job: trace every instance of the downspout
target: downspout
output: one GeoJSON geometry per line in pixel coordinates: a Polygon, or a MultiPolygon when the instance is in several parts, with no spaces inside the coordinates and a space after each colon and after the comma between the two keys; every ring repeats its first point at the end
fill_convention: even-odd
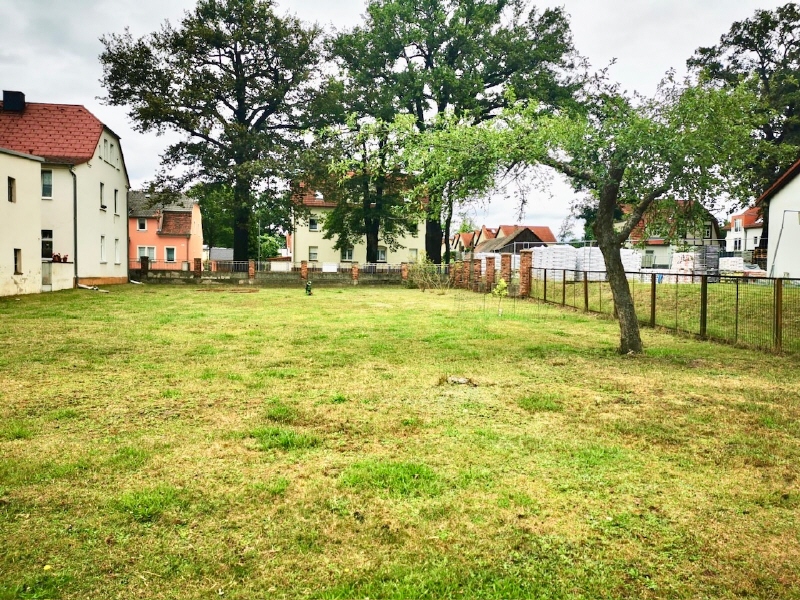
{"type": "Polygon", "coordinates": [[[79,282],[78,273],[78,216],[77,193],[77,177],[74,169],[74,165],[70,165],[69,170],[72,176],[73,182],[73,214],[74,252],[73,256],[74,272],[74,288],[77,288],[79,282]]]}

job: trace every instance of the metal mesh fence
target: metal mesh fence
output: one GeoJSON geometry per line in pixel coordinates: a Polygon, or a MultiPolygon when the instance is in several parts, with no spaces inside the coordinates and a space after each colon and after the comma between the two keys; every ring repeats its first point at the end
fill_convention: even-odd
{"type": "MultiPolygon", "coordinates": [[[[640,323],[752,348],[796,353],[800,351],[800,280],[742,277],[665,272],[627,273],[629,287],[640,323]]],[[[514,314],[526,314],[536,302],[520,301],[516,296],[527,296],[532,300],[610,316],[615,314],[613,297],[606,273],[546,269],[532,269],[528,290],[521,289],[519,272],[513,273],[508,289],[510,301],[505,310],[512,310],[514,314]]],[[[471,272],[461,287],[486,297],[481,301],[459,300],[473,310],[493,310],[497,300],[492,301],[491,288],[478,274],[471,272]]]]}

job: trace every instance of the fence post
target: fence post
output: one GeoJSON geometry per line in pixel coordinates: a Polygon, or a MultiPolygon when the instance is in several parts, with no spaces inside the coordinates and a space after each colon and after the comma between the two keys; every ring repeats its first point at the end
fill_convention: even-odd
{"type": "Polygon", "coordinates": [[[562,306],[566,306],[566,269],[565,269],[563,270],[562,271],[562,303],[561,301],[562,306]]]}
{"type": "Polygon", "coordinates": [[[708,304],[708,277],[704,273],[701,277],[701,296],[700,319],[700,338],[707,338],[707,326],[708,304]]]}
{"type": "Polygon", "coordinates": [[[473,285],[473,290],[477,292],[480,291],[481,282],[482,274],[482,266],[481,259],[473,259],[472,264],[474,280],[473,285]]]}
{"type": "Polygon", "coordinates": [[[501,276],[506,282],[509,286],[511,285],[512,259],[512,255],[509,253],[502,253],[501,256],[501,276]]]}
{"type": "Polygon", "coordinates": [[[147,276],[149,269],[149,257],[147,256],[140,257],[141,275],[143,279],[147,276]]]}
{"type": "Polygon", "coordinates": [[[193,270],[194,274],[194,278],[198,279],[201,278],[202,268],[202,259],[198,258],[194,258],[194,268],[193,270]]]}
{"type": "Polygon", "coordinates": [[[584,308],[585,312],[589,312],[589,295],[588,278],[588,274],[585,270],[583,274],[584,292],[584,308]]]}
{"type": "Polygon", "coordinates": [[[520,297],[525,298],[530,297],[531,291],[531,272],[533,260],[533,251],[529,249],[520,251],[520,297]]]}
{"type": "Polygon", "coordinates": [[[401,277],[403,282],[407,282],[408,281],[409,271],[409,267],[408,263],[401,263],[401,277]]]}
{"type": "Polygon", "coordinates": [[[255,279],[255,269],[256,269],[254,260],[249,260],[248,263],[248,277],[251,281],[255,279]]]}
{"type": "Polygon", "coordinates": [[[782,352],[782,346],[783,312],[783,278],[779,278],[774,281],[774,315],[773,330],[774,344],[776,352],[782,352]]]}
{"type": "Polygon", "coordinates": [[[490,256],[486,258],[486,282],[487,290],[491,290],[495,284],[496,274],[495,256],[490,256]]]}
{"type": "MultiPolygon", "coordinates": [[[[358,285],[359,279],[359,263],[353,261],[351,268],[351,277],[353,285],[358,285]]],[[[406,270],[404,274],[406,280],[407,278],[407,265],[406,270]]]]}
{"type": "Polygon", "coordinates": [[[650,326],[655,329],[656,323],[656,294],[657,296],[656,287],[656,273],[651,273],[651,294],[650,326]]]}
{"type": "Polygon", "coordinates": [[[547,268],[543,269],[543,297],[542,299],[546,304],[547,300],[547,268]]]}
{"type": "Polygon", "coordinates": [[[300,275],[302,280],[307,280],[308,278],[308,262],[304,260],[302,261],[301,262],[301,266],[300,275]]]}

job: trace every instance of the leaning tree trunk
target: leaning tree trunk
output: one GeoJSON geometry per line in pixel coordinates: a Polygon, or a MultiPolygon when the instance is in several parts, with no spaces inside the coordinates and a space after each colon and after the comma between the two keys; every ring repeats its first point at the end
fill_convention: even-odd
{"type": "Polygon", "coordinates": [[[613,240],[611,244],[598,243],[605,260],[606,269],[609,283],[612,293],[620,327],[620,345],[619,350],[621,354],[636,353],[641,353],[643,348],[638,320],[628,281],[621,258],[620,246],[613,240]]]}

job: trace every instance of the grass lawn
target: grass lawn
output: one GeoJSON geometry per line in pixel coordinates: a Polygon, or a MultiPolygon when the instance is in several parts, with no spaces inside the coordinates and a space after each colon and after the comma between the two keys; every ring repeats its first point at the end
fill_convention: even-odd
{"type": "Polygon", "coordinates": [[[442,296],[402,289],[318,289],[311,298],[296,290],[225,291],[191,287],[123,286],[106,295],[83,291],[0,299],[0,598],[517,598],[800,598],[800,386],[797,360],[643,331],[647,354],[635,359],[614,354],[619,332],[615,322],[535,304],[507,303],[502,319],[480,305],[482,296],[454,293],[442,296]],[[467,385],[449,383],[449,376],[467,379],[467,385]]]}

